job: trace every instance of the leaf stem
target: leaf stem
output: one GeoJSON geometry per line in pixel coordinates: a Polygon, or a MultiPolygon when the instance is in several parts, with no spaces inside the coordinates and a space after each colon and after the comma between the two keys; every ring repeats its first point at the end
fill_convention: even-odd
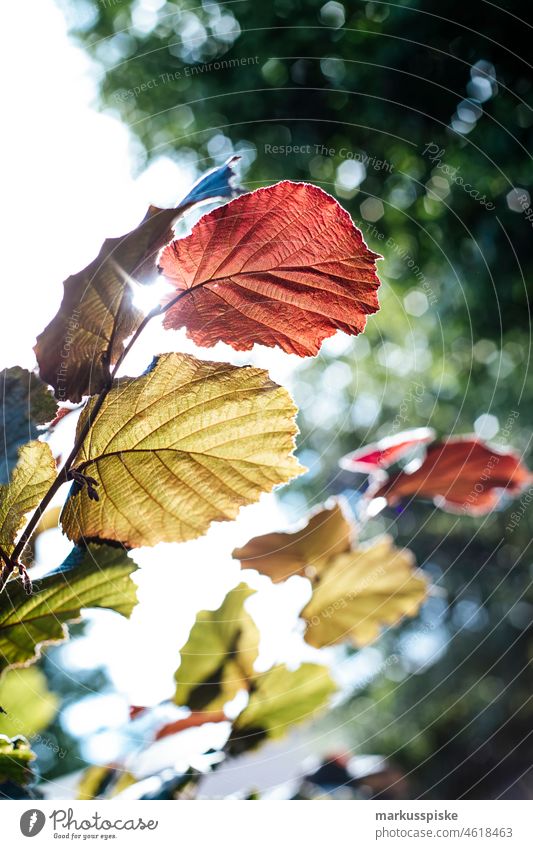
{"type": "Polygon", "coordinates": [[[54,481],[35,510],[14,548],[12,555],[8,558],[2,558],[6,561],[0,572],[0,592],[2,592],[27,544],[44,511],[61,486],[68,480],[68,474],[112,386],[117,373],[124,360],[141,334],[152,319],[164,313],[187,295],[204,285],[203,283],[181,291],[164,306],[158,305],[146,314],[118,358],[105,384],[98,395],[87,419],[77,436],[73,447],[54,481]]]}

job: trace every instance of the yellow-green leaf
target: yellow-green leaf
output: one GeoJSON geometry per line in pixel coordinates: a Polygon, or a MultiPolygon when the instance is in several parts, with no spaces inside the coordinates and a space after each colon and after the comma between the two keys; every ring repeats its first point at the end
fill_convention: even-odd
{"type": "Polygon", "coordinates": [[[26,668],[9,670],[0,680],[0,705],[3,711],[0,715],[0,734],[12,737],[18,734],[22,734],[29,739],[47,727],[54,717],[59,706],[59,697],[48,690],[46,677],[36,665],[26,668]]]}
{"type": "Polygon", "coordinates": [[[311,645],[318,648],[350,640],[355,645],[365,645],[377,638],[383,626],[395,624],[405,616],[414,616],[427,595],[427,583],[421,572],[415,569],[414,556],[409,550],[395,548],[390,537],[383,537],[364,547],[332,558],[314,586],[312,598],[300,614],[306,623],[305,639],[311,645]]]}
{"type": "Polygon", "coordinates": [[[36,758],[28,742],[24,737],[20,736],[10,739],[4,735],[0,735],[0,783],[7,781],[11,781],[18,785],[22,785],[28,783],[32,776],[30,764],[36,758]]]}
{"type": "MultiPolygon", "coordinates": [[[[264,370],[203,361],[191,356],[174,353],[160,356],[148,373],[139,378],[120,379],[108,395],[76,460],[77,468],[98,480],[99,501],[91,500],[85,490],[69,498],[60,519],[66,534],[73,540],[86,539],[118,540],[129,547],[192,539],[205,533],[211,522],[234,519],[240,507],[258,500],[259,496],[303,471],[292,453],[297,430],[294,420],[296,409],[286,390],[271,381],[264,370]]],[[[93,408],[94,400],[83,411],[77,428],[82,428],[93,408]]]]}
{"type": "Polygon", "coordinates": [[[75,548],[60,567],[42,578],[33,582],[33,595],[27,596],[20,581],[9,581],[0,597],[0,672],[10,666],[24,664],[37,658],[42,644],[62,641],[67,635],[65,623],[79,619],[82,609],[96,607],[112,609],[128,617],[136,603],[136,587],[130,576],[138,568],[122,549],[109,546],[90,546],[86,549],[75,548]]]}
{"type": "Polygon", "coordinates": [[[19,459],[8,484],[0,486],[0,545],[9,555],[13,549],[15,539],[23,523],[25,514],[36,507],[55,479],[56,471],[54,459],[49,446],[45,443],[38,441],[32,441],[23,446],[19,452],[19,459]]]}
{"type": "Polygon", "coordinates": [[[253,664],[258,654],[259,633],[255,624],[244,608],[244,603],[255,591],[242,583],[227,594],[221,606],[215,611],[204,610],[199,613],[186,643],[181,650],[181,663],[175,675],[176,685],[174,701],[195,711],[203,710],[216,711],[233,698],[241,689],[248,689],[253,673],[253,664]]]}
{"type": "Polygon", "coordinates": [[[233,738],[249,738],[258,742],[268,738],[277,738],[287,733],[293,725],[310,720],[316,713],[325,708],[336,687],[326,667],[317,664],[305,663],[294,671],[289,671],[285,665],[279,665],[258,676],[247,706],[237,718],[234,724],[233,738]]]}
{"type": "Polygon", "coordinates": [[[350,549],[350,542],[354,529],[344,514],[341,505],[337,502],[331,507],[322,509],[315,513],[304,527],[291,533],[277,532],[253,538],[244,547],[233,550],[233,557],[240,560],[242,568],[252,568],[268,576],[275,582],[281,582],[293,575],[312,577],[322,569],[325,562],[334,555],[350,549]]]}
{"type": "Polygon", "coordinates": [[[134,784],[136,780],[132,774],[122,769],[111,766],[101,766],[95,765],[87,768],[82,774],[77,789],[77,799],[82,800],[89,800],[104,798],[113,798],[121,792],[134,784]]]}

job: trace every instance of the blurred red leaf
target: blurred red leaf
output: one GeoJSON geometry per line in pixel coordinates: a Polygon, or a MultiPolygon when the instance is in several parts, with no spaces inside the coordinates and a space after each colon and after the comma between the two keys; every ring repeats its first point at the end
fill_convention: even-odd
{"type": "Polygon", "coordinates": [[[145,706],[131,705],[129,708],[129,716],[130,720],[133,720],[144,713],[148,708],[145,706]]]}
{"type": "Polygon", "coordinates": [[[377,470],[386,468],[399,460],[417,446],[430,442],[434,439],[435,433],[432,428],[422,427],[401,432],[391,437],[387,437],[376,442],[363,447],[342,457],[339,463],[342,468],[349,471],[365,473],[369,474],[377,470]]]}
{"type": "Polygon", "coordinates": [[[383,497],[392,505],[401,499],[413,496],[434,499],[437,506],[448,511],[480,516],[490,511],[497,503],[503,490],[509,495],[516,496],[533,477],[516,453],[502,451],[488,446],[478,438],[449,438],[444,442],[436,442],[428,448],[426,458],[414,472],[401,471],[368,493],[373,497],[383,497]]]}
{"type": "Polygon", "coordinates": [[[378,311],[377,290],[380,284],[375,267],[376,254],[369,250],[347,212],[329,195],[313,185],[286,181],[242,196],[204,216],[186,238],[175,240],[163,250],[159,262],[161,271],[177,291],[165,297],[164,306],[183,290],[196,289],[194,293],[168,308],[164,321],[166,329],[187,328],[187,335],[197,344],[209,347],[222,340],[238,350],[248,350],[256,343],[304,356],[317,354],[324,339],[341,330],[354,336],[364,330],[367,315],[378,311]]]}
{"type": "Polygon", "coordinates": [[[154,739],[158,740],[191,728],[200,726],[207,723],[215,723],[229,721],[223,710],[217,711],[209,711],[193,712],[187,717],[167,724],[158,730],[154,739]]]}

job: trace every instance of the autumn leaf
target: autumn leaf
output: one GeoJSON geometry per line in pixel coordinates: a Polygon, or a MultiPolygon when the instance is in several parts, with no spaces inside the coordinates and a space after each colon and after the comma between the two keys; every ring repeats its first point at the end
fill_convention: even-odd
{"type": "Polygon", "coordinates": [[[432,441],[436,437],[433,429],[428,426],[404,431],[393,436],[384,438],[375,443],[367,445],[342,457],[338,464],[344,469],[348,471],[370,474],[386,468],[400,460],[418,448],[432,441]]]}
{"type": "Polygon", "coordinates": [[[268,534],[253,538],[244,547],[235,549],[232,556],[241,561],[241,567],[254,569],[263,574],[267,575],[275,582],[281,582],[294,575],[311,576],[320,571],[323,563],[334,555],[350,549],[350,542],[354,529],[344,514],[340,503],[336,502],[333,506],[316,511],[303,528],[289,533],[281,532],[268,534]]]}
{"type": "Polygon", "coordinates": [[[173,238],[173,226],[178,218],[193,205],[207,199],[232,197],[235,193],[232,183],[234,163],[238,157],[233,157],[227,163],[204,176],[177,207],[165,210],[151,205],[142,222],[134,229],[121,237],[106,239],[97,257],[85,268],[64,281],[64,295],[58,313],[37,339],[35,350],[42,380],[53,386],[57,400],[77,402],[85,395],[98,393],[108,382],[110,366],[114,365],[122,353],[125,339],[133,333],[142,319],[142,313],[134,305],[130,278],[141,284],[150,283],[156,272],[156,260],[159,250],[173,238]]]}
{"type": "Polygon", "coordinates": [[[209,347],[222,340],[238,350],[248,350],[256,343],[304,356],[317,354],[324,339],[341,330],[353,336],[364,330],[367,315],[378,311],[377,290],[380,284],[375,269],[376,254],[369,250],[347,212],[328,194],[313,185],[285,181],[242,196],[203,217],[186,238],[175,240],[162,251],[159,263],[162,272],[175,289],[163,302],[168,308],[163,322],[166,329],[187,327],[187,334],[196,344],[209,347]],[[168,307],[178,293],[194,289],[191,295],[168,307]]]}
{"type": "Polygon", "coordinates": [[[38,437],[38,426],[43,425],[53,419],[56,413],[56,402],[48,389],[33,372],[17,366],[1,370],[0,375],[0,391],[2,395],[2,415],[0,419],[0,444],[2,453],[0,465],[0,483],[7,483],[11,472],[16,464],[19,446],[38,437]]]}
{"type": "Polygon", "coordinates": [[[249,687],[249,682],[253,675],[253,664],[258,654],[259,633],[251,617],[244,609],[244,601],[255,593],[246,584],[242,583],[227,594],[221,606],[215,611],[202,610],[197,616],[187,642],[181,650],[181,663],[175,674],[176,686],[174,700],[178,705],[188,707],[194,711],[201,711],[219,715],[220,709],[240,691],[249,687]]]}
{"type": "Polygon", "coordinates": [[[384,537],[366,546],[332,558],[314,586],[312,598],[300,614],[306,623],[305,639],[310,645],[319,648],[347,641],[359,646],[368,644],[377,638],[383,626],[396,624],[405,616],[414,616],[427,595],[427,584],[421,573],[414,569],[414,557],[409,550],[395,548],[389,537],[384,537]]]}
{"type": "Polygon", "coordinates": [[[516,496],[533,478],[517,454],[491,447],[478,438],[450,437],[443,442],[436,442],[429,446],[425,459],[415,471],[402,471],[392,476],[383,483],[377,483],[369,492],[369,497],[384,498],[392,505],[405,498],[418,497],[433,499],[437,506],[447,511],[473,515],[484,515],[496,506],[503,492],[510,496],[516,496]]]}
{"type": "MultiPolygon", "coordinates": [[[[234,519],[240,507],[258,500],[260,494],[304,471],[292,454],[297,429],[294,420],[296,409],[286,390],[271,381],[264,370],[203,361],[187,355],[174,353],[158,357],[150,371],[142,377],[120,379],[108,394],[76,459],[77,469],[98,481],[99,502],[90,499],[86,489],[68,499],[61,517],[63,528],[71,540],[98,539],[119,541],[129,547],[192,539],[205,533],[211,522],[234,519]]],[[[78,433],[91,413],[94,401],[90,401],[79,418],[78,433]]]]}
{"type": "Polygon", "coordinates": [[[31,749],[30,745],[26,739],[19,735],[11,739],[4,735],[0,735],[0,783],[10,781],[18,785],[25,785],[31,780],[32,774],[30,765],[36,756],[31,749]]]}
{"type": "Polygon", "coordinates": [[[87,549],[75,548],[61,566],[33,583],[33,595],[27,596],[21,581],[9,581],[0,597],[0,672],[9,666],[25,664],[38,658],[41,645],[63,641],[68,634],[65,623],[79,619],[82,608],[98,607],[111,609],[128,617],[136,603],[136,587],[130,577],[137,567],[124,551],[116,547],[91,545],[87,549]]]}
{"type": "Polygon", "coordinates": [[[258,676],[248,704],[235,720],[231,738],[231,748],[235,751],[252,748],[259,743],[284,736],[295,725],[309,720],[326,707],[336,687],[326,667],[316,664],[304,663],[292,672],[284,665],[276,666],[258,676]]]}
{"type": "Polygon", "coordinates": [[[16,537],[24,522],[25,515],[37,506],[53,482],[56,476],[56,469],[54,459],[48,444],[36,440],[28,443],[19,450],[19,458],[12,475],[9,484],[0,485],[0,545],[7,554],[12,554],[16,537]]]}

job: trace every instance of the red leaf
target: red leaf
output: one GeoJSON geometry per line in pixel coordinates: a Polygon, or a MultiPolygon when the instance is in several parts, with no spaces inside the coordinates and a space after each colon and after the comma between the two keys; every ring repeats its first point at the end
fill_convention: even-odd
{"type": "Polygon", "coordinates": [[[182,291],[195,288],[195,293],[168,308],[164,322],[166,329],[187,328],[187,335],[197,344],[210,347],[221,340],[237,350],[249,350],[255,342],[302,356],[317,354],[323,340],[340,330],[355,336],[364,330],[367,315],[378,311],[377,290],[380,284],[375,268],[376,254],[369,250],[347,212],[330,196],[315,186],[285,181],[242,196],[202,217],[187,238],[175,240],[163,250],[159,261],[160,269],[177,291],[164,298],[165,306],[182,291]]]}
{"type": "Polygon", "coordinates": [[[53,430],[66,416],[74,412],[78,412],[81,408],[80,406],[76,407],[64,407],[58,406],[57,411],[55,418],[51,421],[47,427],[49,431],[53,430]]]}
{"type": "Polygon", "coordinates": [[[211,711],[193,712],[187,717],[167,724],[158,730],[154,739],[159,740],[163,738],[191,728],[200,726],[207,723],[215,723],[229,721],[223,710],[211,711]]]}
{"type": "Polygon", "coordinates": [[[360,472],[369,474],[377,470],[386,468],[399,460],[416,447],[432,441],[436,435],[432,428],[422,427],[401,432],[391,437],[387,437],[361,448],[342,457],[339,463],[343,469],[354,472],[360,472]]]}
{"type": "Polygon", "coordinates": [[[415,496],[435,499],[436,505],[451,512],[458,512],[473,515],[481,515],[487,513],[496,505],[503,489],[509,495],[516,496],[532,478],[531,473],[513,452],[504,452],[486,445],[477,438],[448,438],[445,442],[436,442],[429,447],[424,461],[418,469],[410,474],[404,470],[391,477],[383,484],[370,493],[374,497],[385,497],[389,504],[396,504],[400,499],[415,496]]]}
{"type": "Polygon", "coordinates": [[[145,712],[148,708],[145,706],[131,705],[129,708],[129,717],[132,721],[145,712]]]}

